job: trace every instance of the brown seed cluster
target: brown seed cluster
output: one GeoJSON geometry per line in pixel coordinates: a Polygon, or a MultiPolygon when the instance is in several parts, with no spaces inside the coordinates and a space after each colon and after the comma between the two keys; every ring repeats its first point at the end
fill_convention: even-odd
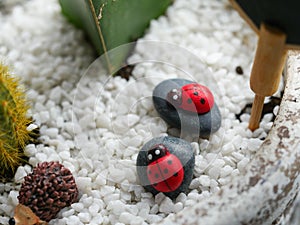
{"type": "Polygon", "coordinates": [[[48,222],[49,221],[54,218],[61,209],[72,204],[77,201],[78,195],[78,190],[74,178],[69,169],[65,168],[63,165],[58,162],[44,162],[38,164],[33,170],[33,172],[25,177],[25,180],[21,187],[18,198],[20,204],[28,206],[40,219],[48,222]]]}

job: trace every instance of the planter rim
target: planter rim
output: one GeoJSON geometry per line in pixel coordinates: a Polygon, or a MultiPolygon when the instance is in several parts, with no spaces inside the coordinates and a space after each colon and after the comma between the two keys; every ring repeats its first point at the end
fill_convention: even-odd
{"type": "Polygon", "coordinates": [[[289,51],[285,70],[286,72],[286,84],[283,97],[278,114],[268,135],[253,158],[246,167],[245,172],[233,178],[232,182],[226,186],[222,187],[220,191],[190,207],[188,207],[176,214],[169,216],[158,224],[183,224],[224,225],[245,224],[249,225],[253,224],[272,224],[278,217],[284,213],[294,200],[299,189],[299,184],[300,178],[299,174],[300,168],[299,162],[300,158],[300,88],[300,52],[296,51],[289,51]]]}

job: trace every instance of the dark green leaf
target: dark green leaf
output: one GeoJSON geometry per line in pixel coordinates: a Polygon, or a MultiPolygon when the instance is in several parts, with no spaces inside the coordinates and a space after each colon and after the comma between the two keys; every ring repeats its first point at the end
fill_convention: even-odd
{"type": "MultiPolygon", "coordinates": [[[[101,55],[119,46],[136,40],[143,35],[151,20],[154,19],[163,14],[168,6],[174,0],[60,0],[63,12],[75,25],[85,30],[96,49],[99,55],[101,55]]],[[[109,69],[110,72],[114,72],[121,67],[130,51],[129,47],[121,47],[122,50],[111,52],[106,57],[109,69]]]]}

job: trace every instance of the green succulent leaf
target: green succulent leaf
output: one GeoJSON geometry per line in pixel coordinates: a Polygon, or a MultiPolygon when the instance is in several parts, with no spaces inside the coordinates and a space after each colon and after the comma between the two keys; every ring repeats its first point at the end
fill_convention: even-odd
{"type": "MultiPolygon", "coordinates": [[[[97,51],[99,55],[105,54],[109,51],[119,46],[136,40],[143,35],[151,20],[156,18],[163,14],[167,8],[174,0],[59,0],[61,5],[63,14],[73,23],[78,27],[84,29],[97,51]]],[[[122,51],[117,51],[113,54],[108,54],[105,56],[109,71],[112,73],[122,66],[131,49],[127,48],[122,48],[122,51]]]]}

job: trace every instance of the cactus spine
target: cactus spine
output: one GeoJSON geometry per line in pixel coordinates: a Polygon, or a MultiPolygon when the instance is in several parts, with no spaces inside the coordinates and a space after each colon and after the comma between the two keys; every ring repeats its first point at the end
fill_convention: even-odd
{"type": "Polygon", "coordinates": [[[26,128],[30,124],[31,120],[27,117],[27,113],[29,106],[26,101],[25,97],[25,93],[19,85],[18,80],[10,75],[8,67],[0,63],[0,178],[8,179],[12,178],[15,172],[16,168],[20,165],[25,162],[24,148],[26,144],[31,138],[30,133],[26,128]]]}

